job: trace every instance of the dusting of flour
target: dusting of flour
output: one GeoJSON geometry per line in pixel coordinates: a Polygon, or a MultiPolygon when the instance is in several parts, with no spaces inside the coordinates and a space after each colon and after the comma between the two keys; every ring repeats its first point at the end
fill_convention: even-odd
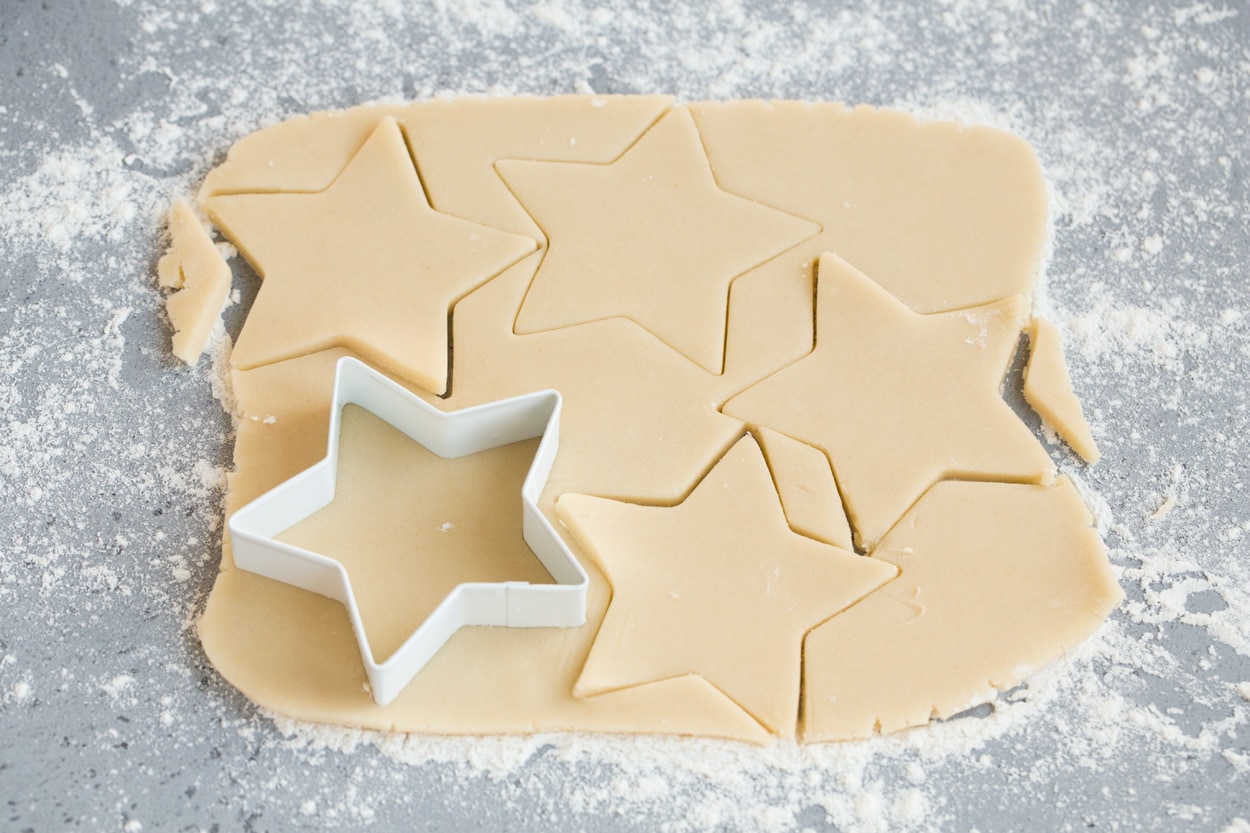
{"type": "Polygon", "coordinates": [[[28,767],[0,766],[0,793],[17,796],[15,828],[177,829],[188,821],[168,795],[181,795],[204,826],[410,829],[415,817],[441,828],[823,831],[1060,828],[1250,831],[1250,504],[1250,419],[1244,378],[1250,351],[1250,211],[1244,177],[1250,168],[1250,38],[1246,11],[1205,4],[942,2],[923,9],[732,1],[670,9],[620,0],[440,0],[428,4],[328,2],[288,8],[255,1],[177,6],[132,0],[93,8],[89,47],[58,53],[32,44],[69,26],[54,6],[0,12],[5,38],[22,46],[0,99],[0,269],[0,517],[7,531],[0,554],[0,747],[27,751],[28,767]],[[1060,444],[1051,449],[1082,486],[1129,599],[1082,648],[967,716],[865,743],[760,748],[708,740],[580,735],[486,738],[407,736],[318,727],[258,714],[207,667],[192,628],[215,572],[230,441],[228,350],[256,285],[239,263],[234,303],[197,369],[170,360],[160,297],[152,278],[165,208],[195,187],[232,141],[266,124],[316,109],[432,95],[669,91],[684,99],[757,96],[861,101],[1014,130],[1036,147],[1052,187],[1053,243],[1038,306],[1063,328],[1074,377],[1105,458],[1088,471],[1060,444]]]}

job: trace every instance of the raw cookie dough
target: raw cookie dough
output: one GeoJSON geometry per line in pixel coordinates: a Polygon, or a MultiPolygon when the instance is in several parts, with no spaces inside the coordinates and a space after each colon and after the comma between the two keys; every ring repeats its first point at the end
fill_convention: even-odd
{"type": "Polygon", "coordinates": [[[231,357],[234,367],[257,367],[341,344],[361,353],[376,366],[413,379],[436,394],[447,390],[449,314],[456,300],[538,247],[534,240],[435,212],[429,205],[397,123],[388,116],[378,125],[341,174],[323,191],[311,194],[238,194],[213,197],[205,204],[213,220],[265,278],[249,316],[265,325],[244,327],[231,357]],[[403,316],[388,314],[397,308],[407,311],[403,316]]]}
{"type": "Polygon", "coordinates": [[[752,424],[775,429],[824,450],[829,455],[859,546],[869,550],[930,484],[945,479],[970,479],[1044,483],[1053,479],[1054,465],[1039,442],[1000,397],[1000,387],[1027,315],[1028,302],[1020,296],[951,313],[917,314],[836,255],[821,257],[818,271],[816,341],[812,354],[781,370],[727,402],[723,412],[752,424]]]}
{"type": "MultiPolygon", "coordinates": [[[[551,520],[582,528],[565,536],[591,576],[586,627],[573,629],[466,628],[458,632],[395,701],[381,708],[370,698],[346,614],[338,603],[234,568],[226,541],[221,572],[198,628],[206,651],[221,673],[257,703],[299,718],[375,728],[458,733],[574,730],[714,735],[758,743],[802,732],[815,741],[922,723],[930,711],[987,697],[1011,675],[969,676],[945,664],[919,669],[910,699],[892,698],[855,675],[872,706],[839,711],[828,698],[849,685],[836,660],[838,622],[911,589],[962,604],[958,581],[909,567],[871,545],[900,540],[898,522],[944,494],[943,523],[976,535],[1025,564],[1078,557],[1086,570],[1052,579],[1059,597],[1087,601],[1055,612],[1054,637],[1019,641],[1018,661],[1034,667],[1056,656],[1095,627],[1114,600],[1103,551],[1085,515],[1065,510],[1035,539],[992,528],[985,490],[1068,495],[1070,486],[951,483],[949,476],[1045,483],[1054,472],[1044,448],[997,396],[1017,335],[1030,323],[1027,300],[1045,241],[1044,183],[1029,146],[1000,130],[918,122],[906,114],[836,105],[742,102],[674,106],[667,97],[563,97],[551,99],[477,99],[365,108],[292,120],[244,138],[206,180],[200,195],[225,233],[266,277],[232,359],[239,429],[226,504],[229,513],[324,455],[334,361],[358,354],[441,408],[455,409],[547,387],[563,393],[560,452],[539,505],[551,520]],[[674,614],[673,577],[698,590],[700,615],[666,629],[622,626],[658,611],[674,614]],[[579,264],[617,287],[545,286],[568,247],[582,247],[579,264]],[[815,408],[869,433],[850,439],[795,417],[815,408]],[[551,197],[593,184],[577,217],[551,197]],[[677,524],[701,507],[726,507],[715,523],[677,524]],[[791,384],[807,368],[822,369],[820,384],[800,391],[791,384]],[[807,702],[823,704],[798,727],[800,678],[807,702]],[[625,303],[640,274],[664,279],[625,303]],[[656,182],[668,183],[663,198],[634,200],[656,182]],[[753,598],[755,631],[736,618],[753,598]],[[736,646],[732,664],[714,658],[723,643],[736,646]],[[626,170],[648,182],[607,185],[626,170]],[[1077,556],[1051,549],[1077,539],[1077,556]],[[774,545],[749,547],[761,529],[774,545]]],[[[378,626],[401,640],[415,619],[391,606],[426,575],[395,550],[368,565],[378,589],[378,626]]],[[[406,452],[365,431],[354,465],[365,489],[388,489],[370,455],[397,465],[406,452]]],[[[992,603],[1029,609],[1035,589],[1021,571],[1007,571],[992,603]]],[[[962,638],[1009,662],[1016,643],[974,629],[962,638]]],[[[898,652],[889,634],[855,632],[856,650],[898,652]]],[[[346,529],[312,535],[330,549],[346,529]]]]}
{"type": "Polygon", "coordinates": [[[893,566],[823,544],[792,531],[787,525],[764,457],[753,437],[741,438],[679,505],[668,507],[640,505],[577,494],[565,494],[556,502],[556,513],[613,584],[613,599],[574,692],[580,697],[688,674],[699,674],[723,691],[774,733],[787,734],[797,718],[801,642],[806,631],[851,605],[896,575],[893,566]]]}
{"type": "Polygon", "coordinates": [[[853,550],[852,535],[830,466],[828,458],[819,449],[768,428],[760,428],[757,433],[773,476],[788,523],[794,531],[845,550],[853,550]]]}
{"type": "Polygon", "coordinates": [[[803,268],[823,252],[834,251],[917,312],[937,312],[991,303],[1014,294],[1030,295],[1046,242],[1046,186],[1033,151],[1023,139],[991,128],[943,122],[919,122],[912,115],[898,111],[829,103],[739,101],[694,103],[690,107],[721,188],[821,224],[823,233],[775,260],[771,267],[779,274],[803,268]]]}
{"type": "MultiPolygon", "coordinates": [[[[758,722],[701,678],[690,676],[582,700],[571,693],[607,605],[610,589],[593,562],[582,559],[590,578],[585,629],[462,628],[390,705],[378,708],[365,688],[365,674],[346,612],[340,604],[234,567],[226,542],[220,575],[198,627],[206,652],[223,675],[263,707],[302,719],[374,728],[449,733],[485,733],[568,730],[700,734],[762,743],[770,737],[758,722]]],[[[232,374],[237,401],[249,403],[240,414],[235,473],[229,478],[228,513],[321,459],[325,454],[335,362],[351,352],[339,348],[232,374]]],[[[555,464],[570,459],[562,453],[555,464]]]]}
{"type": "Polygon", "coordinates": [[[231,271],[191,208],[184,200],[176,200],[169,214],[170,247],[158,262],[157,270],[159,286],[174,290],[166,299],[166,307],[174,332],[172,339],[172,353],[186,364],[195,364],[208,341],[212,330],[218,321],[231,285],[231,271]]]}
{"type": "Polygon", "coordinates": [[[817,225],[722,191],[717,186],[689,111],[681,107],[666,115],[617,160],[608,165],[502,160],[495,165],[502,177],[546,235],[549,245],[515,323],[519,335],[615,317],[627,317],[711,373],[721,373],[729,289],[734,278],[820,231],[817,225]],[[704,229],[698,235],[688,233],[692,222],[704,229]]]}
{"type": "Polygon", "coordinates": [[[522,539],[520,489],[537,450],[538,439],[519,442],[453,460],[443,459],[358,405],[345,407],[340,430],[340,461],[332,503],[275,537],[280,541],[334,558],[346,568],[376,663],[385,662],[459,583],[517,581],[549,584],[550,576],[522,539]]]}
{"type": "Polygon", "coordinates": [[[932,717],[947,717],[991,698],[1091,634],[1122,598],[1089,513],[1066,476],[1051,486],[946,481],[933,486],[881,542],[871,557],[899,567],[899,578],[812,632],[805,642],[805,718],[803,732],[805,740],[840,740],[924,724],[932,717]]]}
{"type": "Polygon", "coordinates": [[[1024,372],[1023,393],[1029,404],[1055,432],[1067,442],[1087,463],[1095,464],[1101,455],[1085,417],[1079,400],[1073,391],[1067,367],[1063,357],[1062,337],[1054,324],[1044,318],[1035,318],[1029,331],[1030,351],[1029,360],[1024,372]]]}

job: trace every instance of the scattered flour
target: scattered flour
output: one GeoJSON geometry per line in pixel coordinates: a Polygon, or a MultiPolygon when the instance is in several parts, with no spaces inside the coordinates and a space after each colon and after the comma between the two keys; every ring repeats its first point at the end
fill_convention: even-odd
{"type": "Polygon", "coordinates": [[[1246,14],[1204,3],[1178,6],[950,2],[921,27],[909,9],[850,3],[835,12],[800,3],[762,15],[764,5],[723,0],[714,14],[694,3],[669,9],[608,2],[439,0],[426,8],[338,0],[296,13],[261,3],[176,5],[130,0],[94,11],[113,21],[98,34],[116,57],[115,77],[100,81],[71,55],[23,67],[0,104],[0,263],[0,518],[10,533],[0,545],[0,734],[25,724],[77,751],[84,785],[15,785],[100,829],[164,829],[156,772],[189,772],[179,787],[206,812],[228,812],[223,829],[301,818],[332,828],[391,827],[433,807],[449,820],[515,813],[550,827],[695,830],[917,830],[1017,826],[1250,831],[1249,810],[1228,797],[1250,794],[1250,512],[1245,500],[1250,423],[1244,383],[1250,345],[1244,170],[1249,168],[1246,14]],[[776,96],[860,100],[1014,130],[1035,145],[1052,185],[1054,236],[1038,307],[1058,321],[1105,460],[1077,478],[1129,598],[1094,640],[968,716],[865,743],[757,748],[708,740],[572,735],[467,739],[405,736],[261,719],[205,667],[191,628],[216,569],[233,406],[226,365],[249,288],[243,280],[198,369],[170,361],[160,296],[150,280],[167,205],[193,188],[233,140],[263,125],[315,109],[436,95],[659,91],[685,98],[776,96]]]}

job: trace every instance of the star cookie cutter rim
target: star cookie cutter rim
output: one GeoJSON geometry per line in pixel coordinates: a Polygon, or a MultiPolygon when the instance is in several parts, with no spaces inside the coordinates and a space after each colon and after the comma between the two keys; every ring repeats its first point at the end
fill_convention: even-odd
{"type": "Polygon", "coordinates": [[[449,412],[439,410],[359,360],[345,356],[336,363],[327,456],[234,512],[228,524],[234,561],[239,568],[334,599],[346,606],[375,702],[382,707],[393,700],[459,628],[473,624],[512,627],[577,627],[585,624],[588,574],[537,504],[557,453],[561,396],[556,390],[545,390],[449,412]],[[349,403],[362,407],[437,455],[452,459],[526,439],[542,437],[521,489],[524,540],[556,583],[535,585],[527,582],[468,582],[457,585],[384,663],[375,662],[346,568],[336,559],[275,540],[275,536],[330,503],[335,495],[342,410],[349,403]]]}

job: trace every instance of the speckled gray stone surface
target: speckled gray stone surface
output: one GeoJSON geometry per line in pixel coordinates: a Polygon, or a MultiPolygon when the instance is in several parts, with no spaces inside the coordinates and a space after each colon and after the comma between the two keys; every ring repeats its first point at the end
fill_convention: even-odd
{"type": "MultiPolygon", "coordinates": [[[[1250,265],[1250,10],[1179,3],[898,4],[745,2],[672,12],[664,4],[459,2],[418,5],[207,3],[173,9],[145,2],[6,2],[0,5],[0,539],[0,830],[654,830],[659,829],[1250,830],[1250,764],[1250,633],[1247,629],[1250,452],[1246,384],[1250,265]],[[161,301],[150,277],[160,249],[160,214],[173,197],[188,193],[234,139],[274,119],[386,97],[408,98],[440,92],[672,92],[684,98],[784,96],[927,108],[1002,122],[1032,141],[1056,187],[1055,244],[1047,292],[1106,458],[1083,475],[1111,512],[1107,541],[1130,598],[1080,681],[1028,723],[961,756],[870,755],[851,779],[836,771],[758,781],[737,800],[730,789],[688,783],[646,803],[610,793],[628,779],[614,763],[569,762],[546,747],[502,778],[467,776],[452,763],[401,764],[369,746],[343,753],[290,742],[212,670],[189,626],[213,581],[219,542],[220,470],[229,460],[230,423],[211,394],[209,360],[190,370],[170,358],[161,301]],[[1169,494],[1178,500],[1166,517],[1150,517],[1169,494]]],[[[240,302],[226,312],[228,329],[236,333],[255,280],[240,268],[240,302]]],[[[1057,447],[1063,465],[1083,469],[1057,447]]]]}

